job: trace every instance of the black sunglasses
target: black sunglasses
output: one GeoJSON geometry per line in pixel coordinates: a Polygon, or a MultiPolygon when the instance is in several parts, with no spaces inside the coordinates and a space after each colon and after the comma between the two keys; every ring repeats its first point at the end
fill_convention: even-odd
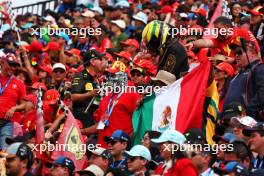
{"type": "Polygon", "coordinates": [[[19,67],[19,64],[18,64],[14,62],[8,61],[8,65],[11,67],[16,67],[14,68],[19,67]]]}
{"type": "Polygon", "coordinates": [[[52,72],[57,73],[59,72],[60,73],[65,73],[65,71],[63,70],[58,69],[60,70],[55,70],[52,72]]]}
{"type": "Polygon", "coordinates": [[[136,76],[139,77],[143,75],[140,73],[132,73],[131,76],[134,77],[136,76]]]}
{"type": "Polygon", "coordinates": [[[119,142],[121,142],[117,140],[113,140],[111,141],[110,141],[106,144],[109,144],[113,146],[114,145],[119,142]]]}
{"type": "Polygon", "coordinates": [[[134,157],[128,157],[127,160],[131,162],[133,162],[137,159],[143,160],[145,158],[138,156],[134,157]]]}
{"type": "Polygon", "coordinates": [[[241,56],[243,52],[241,49],[237,49],[239,50],[234,51],[234,55],[237,56],[241,56]]]}

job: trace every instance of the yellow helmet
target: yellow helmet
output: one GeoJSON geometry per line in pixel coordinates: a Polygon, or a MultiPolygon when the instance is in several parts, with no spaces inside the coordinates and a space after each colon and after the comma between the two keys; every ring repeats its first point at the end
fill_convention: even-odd
{"type": "Polygon", "coordinates": [[[171,39],[170,31],[171,27],[167,24],[161,21],[155,20],[153,21],[152,21],[146,25],[142,33],[142,41],[150,51],[161,54],[163,53],[163,47],[166,42],[170,37],[171,39]]]}

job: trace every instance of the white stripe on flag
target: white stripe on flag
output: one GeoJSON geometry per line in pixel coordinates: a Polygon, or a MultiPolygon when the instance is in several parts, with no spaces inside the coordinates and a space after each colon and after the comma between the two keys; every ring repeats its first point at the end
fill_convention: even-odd
{"type": "Polygon", "coordinates": [[[152,125],[152,129],[158,131],[162,132],[169,129],[175,129],[176,125],[177,110],[178,110],[179,101],[181,89],[181,84],[183,80],[183,78],[181,78],[169,86],[158,95],[156,95],[156,98],[153,105],[153,109],[154,113],[153,114],[152,125]]]}

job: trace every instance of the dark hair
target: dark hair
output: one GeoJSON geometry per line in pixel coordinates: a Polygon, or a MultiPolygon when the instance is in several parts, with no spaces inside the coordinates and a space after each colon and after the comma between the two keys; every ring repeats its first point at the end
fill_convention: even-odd
{"type": "MultiPolygon", "coordinates": [[[[154,143],[151,142],[151,146],[149,150],[150,150],[151,156],[154,161],[155,159],[160,153],[158,147],[158,145],[154,143]]],[[[148,134],[150,139],[159,138],[161,134],[160,132],[156,131],[146,131],[144,135],[148,134]]]]}
{"type": "Polygon", "coordinates": [[[112,168],[108,169],[109,170],[105,173],[108,174],[106,173],[111,173],[115,176],[127,176],[127,174],[125,172],[118,168],[112,168]]]}
{"type": "Polygon", "coordinates": [[[253,155],[250,149],[246,144],[245,142],[241,141],[235,141],[231,143],[233,146],[233,150],[231,151],[226,151],[226,153],[234,153],[238,159],[242,162],[248,158],[250,161],[250,166],[251,168],[251,163],[253,156],[253,155]]]}
{"type": "Polygon", "coordinates": [[[221,24],[229,27],[233,27],[232,22],[229,18],[224,16],[219,16],[221,17],[216,18],[213,24],[215,25],[220,23],[221,24]]]}

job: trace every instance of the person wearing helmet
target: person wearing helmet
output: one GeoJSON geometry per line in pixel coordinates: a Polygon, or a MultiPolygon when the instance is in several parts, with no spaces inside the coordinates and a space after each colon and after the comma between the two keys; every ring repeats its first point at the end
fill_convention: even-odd
{"type": "Polygon", "coordinates": [[[158,70],[164,70],[169,72],[175,75],[177,79],[181,77],[181,74],[188,71],[188,66],[187,55],[185,50],[183,46],[173,37],[172,32],[172,27],[167,24],[161,21],[155,20],[147,24],[143,31],[142,36],[142,41],[145,45],[149,53],[155,56],[159,56],[158,65],[158,70]]]}

